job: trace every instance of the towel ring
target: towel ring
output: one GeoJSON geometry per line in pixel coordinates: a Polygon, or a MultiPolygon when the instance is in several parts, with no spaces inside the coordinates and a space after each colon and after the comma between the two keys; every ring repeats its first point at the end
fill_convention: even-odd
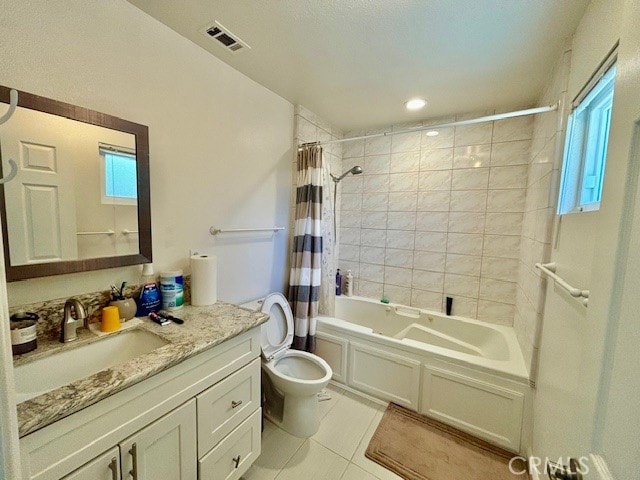
{"type": "Polygon", "coordinates": [[[10,92],[10,99],[9,108],[7,112],[0,118],[0,125],[4,123],[10,119],[14,112],[18,104],[18,94],[17,90],[13,89],[10,92]]]}

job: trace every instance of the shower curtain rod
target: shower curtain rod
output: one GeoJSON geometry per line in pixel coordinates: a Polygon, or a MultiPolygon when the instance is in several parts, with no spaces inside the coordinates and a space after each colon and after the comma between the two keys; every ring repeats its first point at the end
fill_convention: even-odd
{"type": "Polygon", "coordinates": [[[558,109],[558,103],[551,105],[521,110],[485,116],[472,119],[451,122],[408,129],[360,136],[321,142],[311,142],[298,145],[298,149],[308,146],[320,146],[338,143],[395,135],[449,127],[469,125],[511,118],[532,115],[554,111],[558,109]]]}

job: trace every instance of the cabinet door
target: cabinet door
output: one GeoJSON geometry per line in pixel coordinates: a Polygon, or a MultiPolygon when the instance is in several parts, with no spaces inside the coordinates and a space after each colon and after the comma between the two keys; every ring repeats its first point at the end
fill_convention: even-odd
{"type": "Polygon", "coordinates": [[[123,478],[129,480],[193,480],[197,473],[196,418],[196,409],[195,400],[191,400],[177,409],[152,423],[120,444],[123,478]]]}
{"type": "Polygon", "coordinates": [[[121,480],[120,469],[120,453],[117,447],[115,447],[91,461],[65,477],[61,480],[85,480],[89,479],[96,480],[121,480]]]}

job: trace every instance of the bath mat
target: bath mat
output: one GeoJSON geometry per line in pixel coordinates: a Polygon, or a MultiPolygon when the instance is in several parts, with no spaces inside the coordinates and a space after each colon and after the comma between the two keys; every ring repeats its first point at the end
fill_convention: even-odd
{"type": "MultiPolygon", "coordinates": [[[[513,454],[451,427],[391,403],[388,407],[373,436],[365,453],[366,457],[408,480],[529,480],[528,474],[517,475],[509,471],[509,462],[513,454]]],[[[525,467],[522,461],[518,460],[514,462],[514,470],[522,472],[525,467]]]]}

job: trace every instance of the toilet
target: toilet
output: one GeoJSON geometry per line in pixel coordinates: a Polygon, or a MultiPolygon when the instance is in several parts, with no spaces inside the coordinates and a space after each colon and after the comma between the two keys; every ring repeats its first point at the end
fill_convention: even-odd
{"type": "Polygon", "coordinates": [[[281,293],[273,293],[266,297],[260,306],[255,302],[245,305],[251,308],[258,309],[270,315],[269,320],[261,326],[262,368],[263,375],[264,409],[265,416],[274,423],[292,435],[305,438],[317,433],[320,421],[318,409],[318,393],[326,387],[332,375],[331,367],[321,358],[311,353],[291,349],[294,333],[294,325],[292,311],[286,298],[281,293]]]}

